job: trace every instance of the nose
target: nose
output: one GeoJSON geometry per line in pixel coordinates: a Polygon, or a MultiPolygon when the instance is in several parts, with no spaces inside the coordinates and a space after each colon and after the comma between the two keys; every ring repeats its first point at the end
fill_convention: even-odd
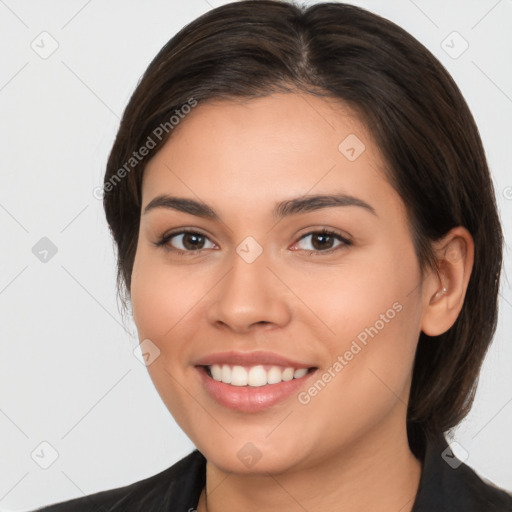
{"type": "Polygon", "coordinates": [[[282,327],[286,326],[291,318],[291,308],[288,302],[289,298],[286,287],[276,276],[276,271],[272,267],[264,251],[255,261],[249,262],[234,251],[230,261],[231,268],[212,292],[212,301],[208,309],[207,316],[210,323],[218,328],[228,329],[238,333],[247,333],[254,329],[263,328],[268,329],[270,325],[282,327]]]}

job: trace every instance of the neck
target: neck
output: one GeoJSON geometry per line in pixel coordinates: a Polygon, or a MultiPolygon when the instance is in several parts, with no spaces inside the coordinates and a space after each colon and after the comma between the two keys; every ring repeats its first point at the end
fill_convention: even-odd
{"type": "Polygon", "coordinates": [[[330,454],[320,465],[277,475],[245,475],[225,473],[211,463],[207,463],[206,488],[201,495],[197,510],[201,512],[231,512],[235,510],[277,512],[300,510],[331,512],[342,510],[346,512],[361,512],[369,510],[373,512],[386,512],[390,510],[411,511],[418,487],[421,474],[421,462],[410,452],[405,427],[402,431],[380,432],[371,436],[367,435],[351,443],[349,447],[330,454]]]}

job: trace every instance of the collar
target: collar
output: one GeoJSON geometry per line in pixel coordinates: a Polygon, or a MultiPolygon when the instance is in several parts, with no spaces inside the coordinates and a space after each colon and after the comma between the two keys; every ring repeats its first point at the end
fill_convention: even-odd
{"type": "MultiPolygon", "coordinates": [[[[125,512],[139,510],[150,510],[156,512],[195,512],[199,501],[200,495],[206,484],[206,459],[197,449],[162,472],[124,487],[109,490],[48,506],[37,510],[43,512],[89,512],[93,511],[116,512],[125,512]]],[[[442,434],[426,441],[422,459],[422,471],[417,493],[412,508],[412,512],[512,512],[512,496],[479,477],[473,470],[455,457],[442,434]]]]}
{"type": "Polygon", "coordinates": [[[479,477],[472,469],[457,458],[448,444],[443,434],[439,434],[426,442],[425,454],[422,466],[422,472],[418,489],[412,512],[452,512],[456,511],[475,512],[512,511],[512,496],[479,477]]]}

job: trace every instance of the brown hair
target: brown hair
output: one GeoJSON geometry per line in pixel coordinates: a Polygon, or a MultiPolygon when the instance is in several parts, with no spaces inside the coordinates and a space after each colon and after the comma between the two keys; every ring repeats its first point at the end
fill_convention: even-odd
{"type": "Polygon", "coordinates": [[[192,101],[259,97],[275,92],[300,91],[336,99],[353,108],[372,134],[387,165],[388,178],[406,205],[413,239],[422,272],[437,270],[431,244],[457,225],[467,228],[475,240],[475,260],[462,311],[453,326],[435,340],[421,332],[416,355],[407,418],[409,442],[414,453],[421,456],[426,436],[446,431],[460,422],[470,409],[480,368],[496,327],[498,294],[502,255],[502,233],[495,202],[493,187],[479,133],[467,104],[453,79],[431,53],[412,36],[390,21],[357,7],[338,3],[327,3],[304,7],[273,0],[254,0],[231,3],[209,11],[185,27],[166,44],[150,64],[126,107],[107,165],[104,187],[104,210],[117,247],[118,263],[118,287],[125,305],[129,302],[131,275],[136,251],[141,205],[141,189],[144,166],[172,134],[171,117],[192,101]],[[126,166],[135,152],[151,139],[153,148],[149,157],[126,166]],[[155,137],[155,128],[166,125],[165,136],[155,137]]]}

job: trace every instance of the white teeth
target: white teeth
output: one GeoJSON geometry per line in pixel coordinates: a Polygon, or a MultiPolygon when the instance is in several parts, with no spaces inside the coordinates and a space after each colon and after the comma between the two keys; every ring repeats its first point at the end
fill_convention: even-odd
{"type": "Polygon", "coordinates": [[[218,365],[214,365],[210,367],[210,370],[213,378],[218,381],[222,381],[222,368],[218,365]]]}
{"type": "Polygon", "coordinates": [[[247,386],[248,382],[248,374],[246,370],[241,366],[234,366],[231,372],[231,385],[238,386],[247,386]]]}
{"type": "Polygon", "coordinates": [[[217,381],[236,386],[244,386],[259,387],[268,384],[276,384],[282,382],[290,381],[295,378],[297,379],[305,376],[308,372],[307,368],[296,369],[289,367],[284,369],[274,366],[267,370],[261,365],[258,365],[247,368],[242,366],[236,365],[232,367],[228,365],[218,365],[216,364],[209,367],[212,378],[217,381]]]}
{"type": "Polygon", "coordinates": [[[221,374],[221,381],[228,384],[231,383],[231,373],[232,375],[231,368],[227,365],[223,365],[222,367],[221,374]]]}
{"type": "Polygon", "coordinates": [[[250,369],[248,375],[248,385],[254,387],[263,386],[267,384],[267,375],[265,369],[261,366],[255,366],[250,369]]]}
{"type": "Polygon", "coordinates": [[[282,373],[280,369],[280,368],[273,366],[267,373],[267,383],[270,384],[274,384],[278,383],[282,381],[282,373]]]}
{"type": "Polygon", "coordinates": [[[299,369],[295,370],[294,374],[294,378],[300,378],[307,374],[308,370],[305,368],[301,368],[303,369],[299,369]]]}
{"type": "Polygon", "coordinates": [[[294,369],[292,368],[286,368],[282,373],[282,377],[283,381],[289,381],[293,379],[294,375],[294,369]]]}

